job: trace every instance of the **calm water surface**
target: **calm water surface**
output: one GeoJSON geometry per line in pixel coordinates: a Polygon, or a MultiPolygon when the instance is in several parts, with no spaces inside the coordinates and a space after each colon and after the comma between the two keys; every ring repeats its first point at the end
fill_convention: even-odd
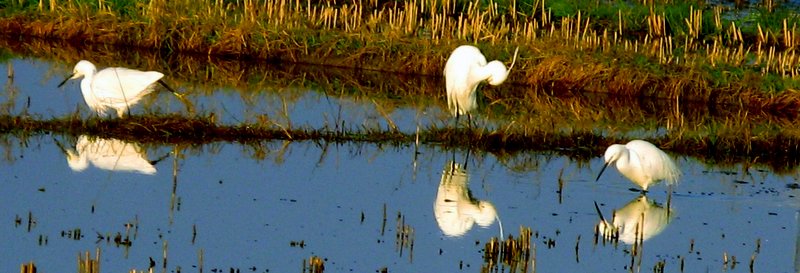
{"type": "MultiPolygon", "coordinates": [[[[3,154],[0,199],[4,201],[0,214],[0,272],[16,272],[22,263],[34,261],[41,272],[74,271],[78,253],[101,249],[101,272],[126,272],[131,269],[145,270],[155,260],[156,271],[207,272],[235,269],[245,272],[302,272],[302,263],[314,255],[324,259],[326,272],[373,272],[385,267],[391,272],[479,272],[484,265],[483,245],[493,237],[518,236],[520,226],[532,228],[535,251],[531,262],[538,272],[604,272],[651,271],[660,262],[671,272],[732,272],[749,272],[752,258],[754,272],[798,272],[798,191],[786,186],[798,182],[796,173],[778,174],[758,166],[718,166],[687,158],[677,158],[684,176],[669,198],[665,185],[653,186],[646,199],[627,189],[634,186],[612,168],[596,183],[595,178],[603,163],[599,156],[585,163],[561,155],[527,153],[510,157],[430,146],[393,147],[356,143],[340,145],[308,142],[264,142],[252,147],[222,142],[200,147],[154,147],[108,139],[43,135],[23,140],[8,136],[2,137],[3,154]],[[617,210],[617,222],[636,221],[623,215],[646,215],[642,257],[631,265],[631,248],[622,235],[619,244],[594,244],[595,227],[599,221],[595,201],[607,219],[617,210]],[[398,245],[397,232],[404,224],[410,232],[412,245],[398,245]],[[437,207],[437,199],[464,200],[455,207],[437,207]],[[446,175],[453,161],[465,170],[464,174],[446,175]],[[116,233],[130,237],[130,246],[113,242],[116,233]],[[456,210],[462,214],[445,219],[442,213],[456,210]]],[[[259,92],[257,97],[244,99],[236,92],[221,89],[212,96],[189,96],[200,112],[216,112],[228,123],[254,119],[257,115],[284,116],[293,123],[317,128],[335,120],[384,128],[387,124],[372,102],[346,98],[330,98],[316,91],[259,92]]],[[[72,68],[39,61],[17,59],[12,61],[17,75],[12,82],[0,77],[0,85],[5,87],[2,104],[6,113],[29,114],[46,118],[80,111],[89,116],[75,81],[59,89],[54,88],[72,68]]],[[[396,109],[391,116],[403,129],[410,130],[419,124],[448,122],[437,104],[414,109],[396,109]]],[[[162,93],[134,108],[135,113],[185,110],[169,93],[162,93]]]]}

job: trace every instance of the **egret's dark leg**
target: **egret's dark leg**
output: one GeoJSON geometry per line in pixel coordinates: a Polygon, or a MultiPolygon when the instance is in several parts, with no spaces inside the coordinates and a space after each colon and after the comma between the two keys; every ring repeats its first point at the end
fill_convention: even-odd
{"type": "Polygon", "coordinates": [[[452,148],[452,152],[451,155],[452,157],[451,162],[449,167],[451,172],[454,170],[454,164],[456,164],[456,155],[455,157],[456,152],[455,148],[452,148]]]}
{"type": "Polygon", "coordinates": [[[640,194],[645,195],[648,193],[648,190],[641,189],[632,187],[628,189],[630,190],[629,191],[635,192],[639,192],[640,194]]]}
{"type": "Polygon", "coordinates": [[[154,160],[152,160],[149,162],[151,165],[155,165],[163,160],[167,158],[171,155],[171,152],[170,152],[154,160]]]}
{"type": "Polygon", "coordinates": [[[467,170],[468,162],[469,164],[469,159],[471,151],[471,148],[468,148],[464,163],[464,170],[467,170]]]}
{"type": "Polygon", "coordinates": [[[455,128],[457,129],[458,127],[460,114],[458,110],[456,110],[455,123],[455,128]]]}
{"type": "Polygon", "coordinates": [[[159,78],[158,83],[161,85],[176,96],[180,98],[183,98],[184,95],[177,92],[172,88],[165,82],[159,78]]]}

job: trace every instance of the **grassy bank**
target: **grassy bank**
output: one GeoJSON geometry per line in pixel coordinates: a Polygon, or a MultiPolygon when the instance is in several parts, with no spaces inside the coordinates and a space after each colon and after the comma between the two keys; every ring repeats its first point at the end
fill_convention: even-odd
{"type": "MultiPolygon", "coordinates": [[[[601,154],[608,145],[621,142],[621,139],[579,132],[565,132],[532,130],[520,131],[509,128],[495,130],[475,129],[460,129],[432,126],[414,133],[366,128],[360,129],[327,127],[323,128],[313,128],[278,126],[266,122],[225,125],[218,124],[212,116],[189,117],[173,115],[134,116],[124,119],[105,120],[93,118],[87,119],[75,116],[43,120],[30,117],[4,116],[0,117],[0,130],[4,135],[3,146],[12,144],[7,137],[13,136],[26,144],[27,138],[47,134],[76,137],[80,135],[118,139],[146,145],[170,145],[193,146],[223,141],[239,143],[256,151],[262,151],[264,143],[278,141],[311,141],[323,145],[352,142],[411,147],[422,144],[467,148],[480,153],[492,153],[504,160],[517,156],[520,152],[533,151],[544,151],[568,156],[580,162],[587,162],[601,154]]],[[[774,135],[754,137],[745,142],[736,134],[719,134],[704,138],[682,137],[675,135],[647,138],[651,142],[676,153],[695,157],[721,165],[738,162],[743,158],[753,158],[749,162],[754,165],[765,165],[774,171],[781,173],[794,170],[800,162],[800,139],[791,135],[778,133],[774,135]]]]}
{"type": "MultiPolygon", "coordinates": [[[[309,92],[319,92],[324,97],[348,103],[375,107],[377,119],[389,120],[405,115],[397,109],[415,109],[433,121],[433,126],[420,128],[420,143],[453,147],[470,147],[475,150],[492,152],[502,157],[514,157],[522,151],[555,151],[582,160],[588,160],[601,154],[606,145],[634,138],[647,139],[674,153],[695,156],[718,163],[747,161],[756,164],[765,164],[776,170],[785,171],[795,169],[800,151],[792,144],[800,142],[800,125],[796,120],[797,112],[780,112],[760,111],[737,105],[721,107],[714,104],[679,103],[675,101],[579,92],[555,92],[551,89],[509,85],[483,89],[486,105],[474,116],[490,125],[473,132],[453,131],[450,116],[432,117],[446,106],[440,77],[386,77],[385,73],[294,64],[272,64],[261,62],[247,62],[202,56],[127,50],[105,46],[72,47],[67,44],[38,40],[11,43],[7,40],[0,40],[12,53],[62,64],[47,74],[60,80],[82,56],[95,56],[98,62],[165,72],[167,81],[192,101],[201,101],[224,92],[233,92],[232,96],[241,98],[245,105],[264,105],[258,98],[278,98],[290,109],[309,92]]],[[[25,86],[18,86],[17,99],[8,95],[0,106],[0,114],[8,120],[0,133],[23,137],[49,133],[77,136],[83,134],[156,144],[203,144],[218,141],[242,142],[256,146],[268,139],[290,140],[283,130],[290,132],[291,140],[316,141],[322,143],[357,142],[411,145],[417,142],[415,131],[399,132],[387,127],[350,120],[346,126],[336,118],[336,108],[329,113],[328,128],[306,128],[294,126],[288,113],[244,109],[254,115],[242,117],[241,124],[224,125],[215,120],[212,113],[201,111],[179,118],[156,111],[146,111],[154,116],[139,116],[132,120],[104,121],[77,116],[63,117],[21,116],[19,122],[11,122],[18,113],[27,113],[24,103],[25,86]],[[137,125],[139,132],[105,131],[104,127],[122,128],[137,125]],[[5,104],[21,100],[21,105],[5,104]]],[[[141,108],[149,109],[146,100],[141,108]]]]}
{"type": "Polygon", "coordinates": [[[75,44],[108,44],[150,49],[170,54],[177,52],[279,62],[304,63],[439,76],[448,53],[459,44],[477,44],[490,59],[508,60],[517,46],[521,56],[509,81],[520,85],[551,88],[557,92],[603,92],[638,97],[643,96],[722,104],[744,104],[778,111],[798,109],[797,80],[799,56],[794,51],[800,40],[795,34],[798,17],[787,7],[756,7],[743,16],[730,16],[728,7],[699,4],[694,1],[670,1],[645,4],[616,1],[601,4],[596,1],[430,1],[289,1],[285,0],[201,1],[70,1],[6,2],[0,21],[0,33],[17,40],[20,35],[60,40],[75,44]]]}

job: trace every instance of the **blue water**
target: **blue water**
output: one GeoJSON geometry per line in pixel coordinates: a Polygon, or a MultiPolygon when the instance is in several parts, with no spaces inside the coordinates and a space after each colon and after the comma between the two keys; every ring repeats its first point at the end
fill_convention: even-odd
{"type": "MultiPolygon", "coordinates": [[[[429,145],[397,147],[358,143],[340,144],[268,141],[248,146],[229,143],[216,143],[198,147],[146,146],[88,138],[93,144],[78,145],[79,138],[43,135],[22,140],[9,136],[1,136],[0,199],[4,201],[0,214],[0,272],[16,272],[21,264],[34,261],[41,272],[59,272],[75,268],[79,252],[101,250],[101,272],[126,272],[132,269],[146,270],[152,257],[157,271],[199,272],[201,250],[203,271],[239,269],[243,272],[302,272],[302,263],[314,255],[324,259],[326,272],[373,272],[385,267],[391,272],[478,272],[484,264],[482,246],[493,237],[507,236],[518,236],[521,225],[535,231],[531,242],[536,248],[531,262],[538,272],[627,272],[632,269],[629,244],[593,244],[595,226],[599,221],[594,202],[608,219],[640,195],[627,189],[635,186],[611,168],[595,183],[602,161],[599,156],[587,162],[553,154],[525,153],[512,156],[454,150],[429,145]],[[498,219],[482,227],[476,222],[459,237],[446,236],[435,218],[434,205],[445,168],[453,160],[466,166],[467,184],[452,190],[470,191],[472,198],[493,206],[498,219]],[[155,161],[155,175],[105,169],[90,163],[83,171],[72,170],[57,142],[72,152],[99,155],[110,149],[111,169],[123,166],[122,159],[155,161]],[[397,247],[398,214],[413,231],[413,247],[397,247]],[[119,233],[128,234],[132,245],[126,247],[102,238],[119,233]],[[61,234],[80,228],[82,237],[76,240],[61,234]],[[35,222],[28,231],[29,212],[35,222]],[[138,152],[122,157],[122,150],[138,152]],[[559,195],[559,177],[564,183],[559,195]],[[126,232],[126,224],[135,226],[126,232]]],[[[647,198],[662,207],[671,206],[670,221],[659,225],[660,231],[644,242],[641,262],[634,262],[634,270],[646,272],[663,260],[666,272],[679,272],[683,262],[684,272],[749,272],[751,256],[755,272],[793,272],[797,271],[798,222],[798,191],[785,185],[798,182],[795,173],[777,174],[761,166],[707,164],[692,158],[676,157],[684,175],[669,199],[666,185],[653,186],[647,198]],[[737,263],[723,264],[724,255],[737,263]]],[[[330,99],[315,91],[260,92],[247,103],[237,92],[220,90],[211,96],[191,96],[197,107],[226,117],[225,122],[248,120],[259,114],[280,115],[274,108],[287,100],[290,122],[307,126],[324,126],[324,118],[340,116],[350,124],[371,120],[385,128],[385,122],[370,100],[342,97],[330,99]]],[[[11,113],[26,113],[45,118],[80,111],[88,117],[75,81],[59,89],[54,88],[71,69],[38,60],[15,59],[13,85],[18,94],[10,100],[8,87],[1,103],[15,102],[5,110],[11,113]]],[[[439,105],[422,106],[429,113],[417,114],[419,109],[397,108],[391,115],[408,131],[419,123],[448,121],[439,105]]],[[[136,107],[134,112],[183,111],[180,103],[164,92],[136,107]]],[[[0,77],[0,86],[8,86],[8,79],[0,77]]]]}

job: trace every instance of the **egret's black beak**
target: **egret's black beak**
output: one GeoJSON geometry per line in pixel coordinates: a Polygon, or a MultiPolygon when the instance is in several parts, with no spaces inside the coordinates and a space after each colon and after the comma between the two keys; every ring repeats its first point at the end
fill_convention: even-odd
{"type": "Polygon", "coordinates": [[[600,177],[609,164],[607,163],[605,163],[598,175],[596,179],[596,181],[598,181],[600,177]]]}
{"type": "Polygon", "coordinates": [[[54,137],[53,140],[59,149],[66,155],[68,155],[67,148],[61,143],[56,139],[54,137]]]}
{"type": "Polygon", "coordinates": [[[65,84],[68,80],[73,79],[71,78],[75,75],[73,74],[70,75],[61,82],[58,86],[58,88],[59,88],[65,84]]]}

